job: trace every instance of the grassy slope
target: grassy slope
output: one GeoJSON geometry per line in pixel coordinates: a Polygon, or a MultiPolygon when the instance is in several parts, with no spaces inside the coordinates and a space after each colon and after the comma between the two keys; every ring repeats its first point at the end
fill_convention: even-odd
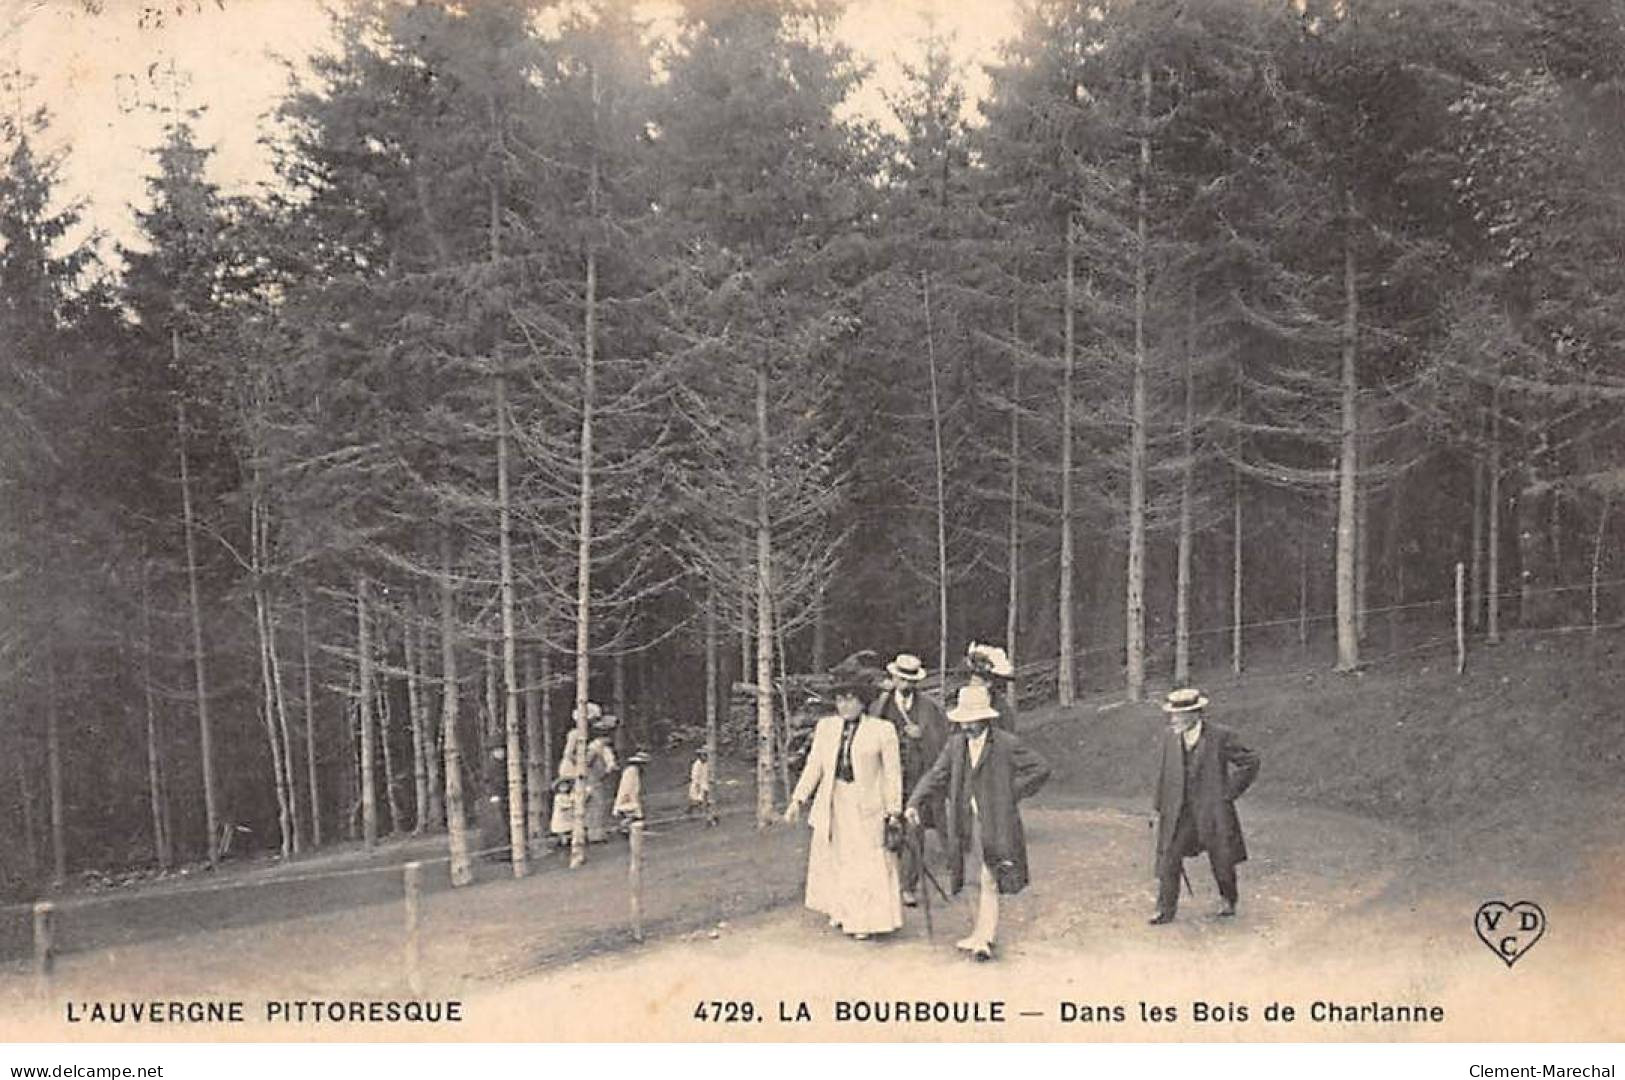
{"type": "MultiPolygon", "coordinates": [[[[1425,841],[1447,845],[1453,854],[1561,861],[1584,852],[1592,839],[1617,834],[1625,743],[1625,637],[1576,635],[1517,638],[1495,649],[1478,648],[1466,675],[1457,677],[1451,656],[1438,654],[1395,660],[1354,676],[1289,671],[1287,662],[1253,669],[1237,682],[1227,672],[1205,684],[1214,719],[1233,727],[1264,757],[1255,797],[1278,802],[1305,802],[1353,812],[1417,830],[1425,841]]],[[[1148,798],[1151,749],[1163,717],[1153,705],[1127,706],[1094,700],[1064,711],[1053,706],[1024,713],[1021,728],[1055,767],[1054,785],[1081,794],[1148,798]]]]}

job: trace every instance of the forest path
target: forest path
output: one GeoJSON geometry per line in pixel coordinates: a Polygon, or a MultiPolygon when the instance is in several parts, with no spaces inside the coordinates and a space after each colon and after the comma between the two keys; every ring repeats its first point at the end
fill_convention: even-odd
{"type": "Polygon", "coordinates": [[[257,1021],[271,999],[409,998],[402,965],[401,904],[390,902],[67,954],[44,1007],[29,999],[33,981],[16,965],[0,981],[8,1037],[123,1039],[765,1039],[1161,1039],[1619,1038],[1624,1031],[1594,973],[1625,971],[1625,935],[1584,898],[1619,894],[1625,862],[1594,862],[1590,873],[1560,883],[1544,872],[1523,880],[1429,851],[1416,835],[1352,815],[1248,798],[1240,808],[1254,858],[1242,867],[1240,917],[1213,917],[1214,890],[1204,857],[1187,863],[1196,896],[1185,898],[1176,923],[1151,928],[1150,835],[1141,803],[1045,791],[1025,807],[1035,884],[1005,904],[999,958],[986,965],[962,959],[951,945],[969,926],[969,893],[934,909],[934,941],[916,908],[900,933],[865,943],[845,939],[799,905],[807,839],[804,827],[756,831],[738,817],[714,829],[687,822],[652,831],[643,884],[648,945],[628,940],[625,846],[596,847],[590,865],[574,874],[551,862],[529,878],[425,895],[423,912],[425,995],[464,1001],[462,1025],[267,1025],[257,1021]],[[244,999],[249,1022],[239,1027],[67,1024],[66,1003],[157,998],[244,999]],[[1482,899],[1541,901],[1555,929],[1511,971],[1474,937],[1472,915],[1482,899]],[[835,1001],[1006,1001],[1004,1024],[838,1023],[835,1001]],[[1307,1020],[1313,1001],[1440,1004],[1448,1023],[1340,1025],[1307,1020]],[[695,1019],[701,1002],[749,1000],[762,1020],[739,1023],[695,1019]],[[1062,1002],[1123,1009],[1123,1020],[1064,1022],[1062,1002]],[[1193,1022],[1194,1002],[1245,1005],[1247,1020],[1193,1022]],[[1292,1025],[1263,1020],[1269,1002],[1292,1003],[1300,1013],[1292,1025]],[[1174,1023],[1144,1020],[1140,1002],[1178,1009],[1174,1023]],[[779,1022],[781,1000],[788,1016],[806,1001],[811,1022],[779,1022]],[[1518,1024],[1507,1026],[1508,995],[1516,995],[1518,1024]]]}
{"type": "MultiPolygon", "coordinates": [[[[53,993],[62,998],[106,998],[109,993],[178,996],[267,994],[288,996],[391,995],[405,993],[399,870],[380,881],[387,867],[338,878],[220,890],[161,893],[107,909],[102,934],[123,934],[101,947],[65,951],[59,958],[53,993]],[[351,907],[286,911],[299,902],[299,889],[364,889],[351,907]],[[243,924],[208,930],[200,904],[236,903],[243,924]],[[160,917],[178,926],[160,935],[160,917]]],[[[647,954],[630,942],[626,844],[594,845],[586,867],[567,872],[562,852],[550,853],[526,880],[494,878],[468,890],[431,889],[422,900],[423,972],[432,992],[461,992],[560,970],[601,953],[647,954]]],[[[1057,792],[1041,794],[1026,810],[1036,886],[1007,905],[1005,933],[1013,959],[1042,940],[1091,955],[1142,924],[1150,899],[1148,818],[1127,802],[1090,800],[1057,792]]],[[[714,829],[690,820],[651,828],[647,837],[642,900],[645,927],[652,942],[684,936],[709,943],[737,938],[738,920],[782,908],[748,932],[799,942],[818,921],[800,908],[808,835],[806,827],[777,827],[759,833],[737,812],[714,829]]],[[[1264,853],[1244,870],[1246,921],[1266,941],[1330,906],[1333,910],[1378,893],[1393,877],[1394,859],[1411,847],[1405,836],[1345,814],[1308,812],[1313,829],[1289,828],[1305,811],[1259,805],[1243,812],[1264,853]]],[[[1189,866],[1198,895],[1163,936],[1200,944],[1222,928],[1204,912],[1212,906],[1212,883],[1199,859],[1189,866]]],[[[964,916],[964,899],[936,910],[938,940],[957,939],[964,916]]],[[[890,952],[925,937],[922,911],[914,911],[896,940],[874,946],[890,952]]],[[[23,964],[14,962],[2,984],[21,992],[28,984],[23,964]]]]}
{"type": "Polygon", "coordinates": [[[883,940],[856,942],[825,928],[822,917],[799,907],[756,916],[744,926],[596,959],[476,997],[470,1004],[491,1027],[524,1039],[875,1039],[1076,1040],[1619,1039],[1625,1024],[1614,1009],[1625,947],[1614,897],[1625,878],[1625,859],[1601,859],[1568,881],[1524,877],[1492,864],[1442,863],[1416,836],[1350,815],[1281,804],[1243,803],[1242,816],[1254,857],[1241,870],[1242,911],[1232,920],[1213,916],[1216,894],[1204,856],[1186,863],[1196,897],[1187,896],[1173,925],[1147,926],[1152,905],[1147,818],[1132,804],[1039,796],[1026,810],[1034,885],[1004,905],[998,959],[982,965],[959,955],[951,944],[969,929],[971,891],[935,913],[935,940],[927,940],[922,912],[909,912],[904,930],[883,940]],[[1542,901],[1553,930],[1511,970],[1474,936],[1474,912],[1492,898],[1542,901]],[[994,1001],[1006,1002],[1004,1023],[842,1022],[837,1001],[994,1001]],[[1444,1022],[1347,1024],[1312,1018],[1316,1002],[1360,1003],[1440,1005],[1444,1022]],[[758,1021],[715,1019],[715,1001],[751,1001],[758,1021]],[[1193,1015],[1196,1003],[1246,1008],[1200,1023],[1193,1015]],[[1121,1010],[1121,1019],[1085,1019],[1072,1005],[1121,1010]],[[1272,1001],[1294,1006],[1293,1022],[1265,1019],[1272,1001]],[[1176,1008],[1172,1021],[1149,1020],[1141,1005],[1176,1008]],[[812,1019],[791,1021],[804,1001],[812,1019]]]}

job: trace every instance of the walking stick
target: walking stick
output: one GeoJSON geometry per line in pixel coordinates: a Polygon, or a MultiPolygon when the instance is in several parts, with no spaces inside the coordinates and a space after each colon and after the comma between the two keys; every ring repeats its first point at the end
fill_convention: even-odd
{"type": "MultiPolygon", "coordinates": [[[[1148,820],[1148,825],[1152,831],[1152,865],[1153,877],[1157,877],[1160,851],[1157,842],[1157,817],[1148,820]]],[[[1183,882],[1187,896],[1194,898],[1194,891],[1182,859],[1180,865],[1180,876],[1183,882]]]]}
{"type": "Polygon", "coordinates": [[[1151,877],[1156,880],[1158,873],[1158,864],[1160,852],[1158,842],[1158,816],[1151,816],[1147,821],[1151,839],[1150,850],[1151,857],[1150,861],[1151,877]]]}
{"type": "Polygon", "coordinates": [[[920,888],[929,940],[933,939],[934,931],[930,895],[933,889],[939,894],[945,904],[950,902],[950,897],[931,871],[925,859],[924,836],[924,827],[920,825],[909,825],[909,841],[924,885],[920,888]]]}
{"type": "MultiPolygon", "coordinates": [[[[916,825],[910,828],[910,840],[916,865],[922,877],[929,878],[929,871],[925,864],[925,852],[923,836],[923,827],[916,825]]],[[[931,886],[936,883],[932,879],[920,891],[929,942],[934,940],[934,929],[931,905],[931,886]]]]}

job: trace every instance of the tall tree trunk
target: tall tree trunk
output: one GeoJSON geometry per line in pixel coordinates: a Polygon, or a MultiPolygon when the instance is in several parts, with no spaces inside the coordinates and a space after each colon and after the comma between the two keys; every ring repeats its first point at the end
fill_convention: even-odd
{"type": "Polygon", "coordinates": [[[429,617],[425,615],[418,625],[418,671],[420,682],[420,695],[422,702],[428,808],[428,828],[433,831],[443,828],[446,820],[442,768],[443,754],[435,710],[429,704],[430,666],[433,644],[429,617]]]}
{"type": "MultiPolygon", "coordinates": [[[[393,709],[386,678],[378,678],[376,689],[377,699],[376,710],[378,734],[384,771],[386,800],[390,821],[389,834],[394,835],[404,832],[406,815],[400,799],[399,786],[400,775],[395,766],[393,731],[393,709]]],[[[387,640],[380,643],[386,663],[388,658],[387,640]]]]}
{"type": "MultiPolygon", "coordinates": [[[[827,629],[826,598],[826,586],[821,582],[817,588],[814,601],[811,670],[815,672],[822,672],[826,669],[827,629]]],[[[714,621],[715,616],[713,595],[708,616],[714,621]]]]}
{"type": "Polygon", "coordinates": [[[148,789],[155,857],[160,868],[167,871],[173,862],[173,849],[166,822],[165,801],[161,777],[161,755],[153,681],[153,659],[154,651],[149,584],[149,564],[144,558],[142,563],[141,592],[143,648],[141,673],[145,708],[148,789]]]}
{"type": "Polygon", "coordinates": [[[291,855],[296,856],[302,853],[300,806],[294,772],[295,764],[281,661],[278,646],[278,629],[274,607],[268,603],[266,615],[267,625],[267,642],[277,722],[277,733],[280,739],[282,762],[282,778],[285,789],[285,800],[288,810],[288,836],[291,846],[291,855]]]}
{"type": "Polygon", "coordinates": [[[53,865],[52,888],[62,888],[67,875],[67,858],[65,834],[65,802],[62,770],[59,713],[59,700],[60,688],[56,672],[56,662],[54,652],[47,654],[47,735],[46,739],[53,865]]]}
{"type": "Polygon", "coordinates": [[[497,423],[497,468],[499,520],[499,555],[503,696],[506,743],[508,809],[512,873],[517,878],[528,874],[528,853],[524,747],[516,657],[515,596],[512,557],[507,405],[504,376],[499,373],[495,380],[497,423]]]}
{"type": "MultiPolygon", "coordinates": [[[[774,724],[778,735],[776,755],[779,782],[786,800],[793,789],[793,782],[790,772],[789,752],[790,726],[790,708],[787,684],[781,677],[779,684],[779,717],[774,724]]],[[[789,671],[783,628],[784,620],[779,605],[775,602],[773,610],[778,669],[782,674],[789,671]]]]}
{"type": "Polygon", "coordinates": [[[1176,611],[1174,681],[1178,687],[1189,683],[1190,655],[1190,593],[1193,535],[1193,511],[1195,456],[1194,297],[1187,295],[1184,352],[1184,411],[1182,431],[1182,457],[1179,527],[1176,562],[1176,611]]]}
{"type": "Polygon", "coordinates": [[[323,845],[318,773],[318,762],[314,697],[314,685],[309,622],[308,596],[301,590],[301,629],[303,672],[303,695],[309,796],[310,800],[311,840],[314,849],[323,845]]]}
{"type": "Polygon", "coordinates": [[[428,808],[429,795],[428,759],[432,756],[433,748],[426,741],[424,708],[420,690],[419,674],[421,662],[416,639],[416,613],[414,608],[403,625],[403,652],[413,757],[414,803],[414,835],[423,833],[432,823],[428,808]]]}
{"type": "Polygon", "coordinates": [[[1057,699],[1059,706],[1068,707],[1073,704],[1076,692],[1075,651],[1073,616],[1073,385],[1075,361],[1076,247],[1076,222],[1070,212],[1067,221],[1064,313],[1063,380],[1061,407],[1061,505],[1058,595],[1058,638],[1057,699]]]}
{"type": "Polygon", "coordinates": [[[480,719],[479,728],[481,775],[481,796],[487,798],[496,792],[487,790],[486,766],[490,759],[497,736],[501,715],[501,709],[497,670],[496,654],[486,648],[482,653],[483,675],[483,700],[479,711],[480,719]]]}
{"type": "MultiPolygon", "coordinates": [[[[191,490],[185,403],[179,396],[176,403],[182,499],[184,541],[186,555],[201,766],[204,794],[208,860],[212,868],[218,866],[221,825],[212,752],[212,730],[208,709],[208,695],[203,637],[196,540],[196,528],[191,490]]],[[[172,357],[176,365],[180,363],[178,330],[171,330],[172,357]]]]}
{"type": "Polygon", "coordinates": [[[262,719],[271,752],[274,791],[278,812],[279,846],[282,859],[288,859],[292,854],[290,809],[288,803],[288,789],[285,778],[287,765],[277,727],[276,708],[276,689],[271,662],[270,624],[264,583],[265,565],[265,513],[257,472],[251,482],[250,515],[250,570],[253,580],[252,592],[262,688],[262,719]]]}
{"type": "Polygon", "coordinates": [[[363,572],[357,575],[356,590],[358,683],[357,699],[359,711],[360,775],[360,797],[364,844],[369,848],[377,844],[378,826],[374,756],[375,730],[373,711],[373,662],[368,603],[368,579],[363,572]]]}
{"type": "Polygon", "coordinates": [[[1243,514],[1241,474],[1238,468],[1235,474],[1233,487],[1232,576],[1231,612],[1232,616],[1231,641],[1231,665],[1233,674],[1239,675],[1243,668],[1243,514]]]}
{"type": "Polygon", "coordinates": [[[1488,568],[1486,591],[1487,606],[1486,639],[1488,644],[1498,644],[1500,640],[1499,618],[1500,610],[1500,522],[1501,500],[1500,389],[1498,382],[1493,390],[1490,418],[1490,453],[1488,465],[1487,532],[1486,542],[1487,546],[1488,568]]]}
{"type": "MultiPolygon", "coordinates": [[[[708,806],[714,806],[712,799],[720,723],[720,705],[718,689],[719,667],[716,587],[714,582],[708,585],[705,618],[706,711],[707,785],[705,793],[708,806]]],[[[821,665],[814,670],[823,670],[821,665]]]]}
{"type": "Polygon", "coordinates": [[[278,645],[279,631],[274,605],[268,602],[266,614],[268,651],[283,764],[282,773],[289,820],[288,834],[291,844],[291,855],[297,856],[302,853],[301,826],[301,815],[294,769],[295,761],[280,654],[278,645]]]}
{"type": "Polygon", "coordinates": [[[441,549],[440,600],[442,744],[444,759],[445,806],[447,823],[451,881],[454,886],[468,885],[473,879],[468,841],[461,744],[458,719],[460,697],[456,651],[456,607],[453,571],[451,527],[449,521],[443,524],[441,549]]]}
{"type": "Polygon", "coordinates": [[[627,714],[628,698],[625,653],[617,651],[612,659],[612,697],[614,713],[621,721],[617,729],[627,727],[627,714]]]}
{"type": "MultiPolygon", "coordinates": [[[[1362,644],[1366,641],[1368,608],[1369,531],[1370,483],[1357,478],[1356,488],[1355,535],[1356,548],[1355,565],[1355,611],[1356,637],[1362,644]]],[[[1356,462],[1360,458],[1357,451],[1356,462]]]]}
{"type": "Polygon", "coordinates": [[[771,557],[771,526],[769,514],[770,458],[768,419],[768,375],[764,361],[759,361],[756,370],[756,402],[757,484],[755,521],[757,586],[756,609],[757,620],[756,633],[757,792],[757,827],[768,827],[774,819],[774,709],[772,696],[773,640],[771,557]]]}
{"type": "Polygon", "coordinates": [[[755,651],[753,632],[754,598],[757,584],[753,567],[753,539],[747,529],[743,538],[741,570],[739,577],[740,593],[740,659],[739,682],[749,684],[752,680],[751,672],[754,665],[755,651]]]}
{"type": "Polygon", "coordinates": [[[552,650],[544,642],[540,651],[540,707],[541,747],[544,791],[550,791],[554,778],[554,747],[556,743],[553,724],[552,703],[552,650]]]}
{"type": "Polygon", "coordinates": [[[1145,672],[1145,500],[1147,444],[1146,358],[1146,329],[1149,251],[1148,230],[1148,194],[1151,167],[1150,112],[1152,83],[1149,56],[1142,60],[1140,79],[1141,86],[1139,156],[1139,181],[1137,193],[1135,311],[1135,345],[1131,399],[1131,427],[1126,588],[1126,698],[1137,702],[1143,697],[1145,672]]]}
{"type": "Polygon", "coordinates": [[[1355,218],[1353,194],[1345,191],[1344,280],[1345,310],[1342,331],[1341,394],[1341,426],[1339,464],[1339,492],[1336,534],[1336,615],[1338,648],[1336,670],[1353,671],[1360,666],[1355,579],[1356,543],[1356,492],[1358,481],[1357,343],[1358,305],[1354,240],[1355,218]]]}
{"type": "Polygon", "coordinates": [[[1483,620],[1483,571],[1484,463],[1480,454],[1475,451],[1472,461],[1473,478],[1469,602],[1471,628],[1476,631],[1481,628],[1483,620]]]}
{"type": "Polygon", "coordinates": [[[256,584],[253,593],[256,621],[256,630],[262,685],[261,716],[271,752],[274,790],[278,812],[279,846],[282,857],[286,859],[291,854],[290,821],[284,777],[285,762],[276,726],[274,686],[269,657],[269,646],[265,598],[262,589],[256,584]]]}
{"type": "Polygon", "coordinates": [[[343,703],[343,721],[346,733],[348,796],[346,819],[347,840],[353,842],[361,838],[360,820],[363,815],[362,807],[360,707],[358,690],[359,678],[350,680],[343,703]]]}
{"type": "Polygon", "coordinates": [[[939,382],[934,345],[934,331],[932,319],[929,272],[922,272],[922,295],[929,376],[929,391],[933,433],[938,594],[938,670],[945,673],[948,665],[948,571],[946,534],[945,467],[939,382]]]}
{"type": "MultiPolygon", "coordinates": [[[[1008,510],[1006,627],[1005,647],[1012,660],[1018,655],[1017,633],[1019,624],[1021,515],[1020,510],[1020,454],[1021,364],[1017,362],[1011,364],[1012,375],[1009,444],[1008,510]]],[[[1012,341],[1019,331],[1019,306],[1012,311],[1012,341]]],[[[942,673],[945,696],[947,672],[945,668],[942,673]]]]}
{"type": "MultiPolygon", "coordinates": [[[[590,630],[592,511],[597,316],[597,264],[595,247],[589,242],[586,249],[584,318],[582,358],[582,395],[579,437],[578,525],[574,711],[577,736],[574,766],[577,777],[584,777],[589,726],[587,706],[590,674],[590,630]]],[[[578,797],[573,800],[574,811],[571,840],[570,866],[575,869],[585,863],[587,852],[585,799],[578,797]]],[[[596,220],[598,207],[599,165],[595,139],[589,174],[589,213],[596,220]]],[[[591,73],[591,90],[595,130],[600,106],[599,76],[595,67],[591,73]]]]}
{"type": "Polygon", "coordinates": [[[548,750],[543,741],[540,711],[541,691],[537,681],[535,648],[526,647],[524,654],[523,674],[524,682],[524,708],[525,740],[526,837],[530,846],[539,846],[545,834],[547,781],[545,776],[548,750]]]}

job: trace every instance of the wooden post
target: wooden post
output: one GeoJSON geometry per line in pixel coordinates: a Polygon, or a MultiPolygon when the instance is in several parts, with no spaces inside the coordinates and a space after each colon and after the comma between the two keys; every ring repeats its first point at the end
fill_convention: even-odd
{"type": "Polygon", "coordinates": [[[643,821],[635,821],[630,824],[629,839],[629,878],[630,908],[632,923],[632,933],[635,941],[642,942],[644,938],[641,899],[641,867],[643,855],[644,825],[643,821]]]}
{"type": "Polygon", "coordinates": [[[1466,660],[1465,617],[1465,568],[1463,563],[1458,561],[1455,566],[1455,618],[1456,640],[1456,667],[1458,675],[1464,673],[1466,660]]]}
{"type": "Polygon", "coordinates": [[[420,932],[421,863],[415,861],[405,864],[404,870],[405,952],[404,956],[407,981],[412,994],[420,994],[422,990],[420,932]]]}
{"type": "Polygon", "coordinates": [[[48,996],[54,967],[54,904],[49,901],[39,901],[33,905],[33,924],[37,986],[39,994],[43,997],[48,996]]]}

